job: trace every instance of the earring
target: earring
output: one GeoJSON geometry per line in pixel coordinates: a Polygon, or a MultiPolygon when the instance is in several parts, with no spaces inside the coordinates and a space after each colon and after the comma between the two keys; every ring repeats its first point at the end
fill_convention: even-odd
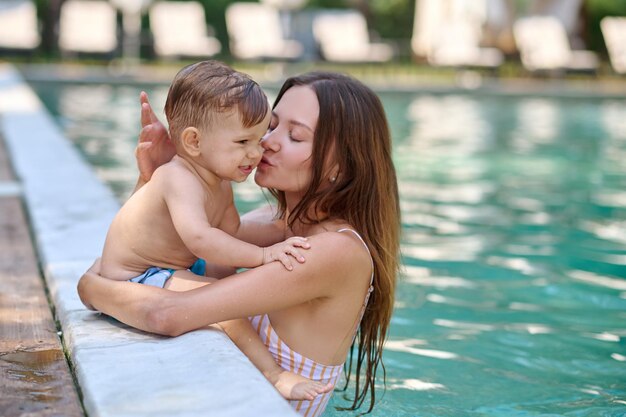
{"type": "Polygon", "coordinates": [[[330,178],[330,182],[333,183],[336,181],[336,176],[335,178],[334,176],[330,178]]]}

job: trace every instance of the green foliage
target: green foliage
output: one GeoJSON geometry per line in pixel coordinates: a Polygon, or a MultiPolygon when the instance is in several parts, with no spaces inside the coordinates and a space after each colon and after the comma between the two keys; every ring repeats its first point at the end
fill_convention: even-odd
{"type": "MultiPolygon", "coordinates": [[[[214,29],[214,34],[219,40],[222,45],[222,54],[228,55],[228,45],[229,45],[225,19],[225,11],[228,5],[234,2],[234,0],[200,0],[204,7],[206,16],[207,23],[214,29]]],[[[243,2],[247,0],[239,0],[243,2]]]]}
{"type": "Polygon", "coordinates": [[[373,0],[369,2],[372,15],[370,25],[374,29],[384,38],[393,39],[407,39],[411,38],[413,27],[415,0],[373,0]]]}
{"type": "Polygon", "coordinates": [[[344,8],[349,7],[349,0],[309,0],[306,6],[308,8],[344,8]]]}
{"type": "Polygon", "coordinates": [[[413,17],[415,0],[310,0],[307,4],[307,8],[353,8],[359,10],[366,16],[370,28],[378,33],[382,38],[393,39],[406,39],[410,38],[412,33],[413,17]]]}
{"type": "Polygon", "coordinates": [[[585,4],[587,15],[587,32],[588,48],[598,51],[606,50],[600,27],[600,21],[607,16],[626,16],[626,0],[586,0],[585,4]]]}

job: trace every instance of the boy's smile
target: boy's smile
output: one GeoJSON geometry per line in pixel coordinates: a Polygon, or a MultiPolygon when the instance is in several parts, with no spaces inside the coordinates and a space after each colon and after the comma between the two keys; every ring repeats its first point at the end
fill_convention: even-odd
{"type": "Polygon", "coordinates": [[[251,173],[255,166],[251,165],[246,165],[244,166],[240,166],[240,170],[247,176],[251,173]]]}

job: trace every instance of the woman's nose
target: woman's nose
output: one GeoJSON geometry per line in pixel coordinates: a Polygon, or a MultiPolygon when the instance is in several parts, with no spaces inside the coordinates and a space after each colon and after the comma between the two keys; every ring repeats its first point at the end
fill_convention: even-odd
{"type": "Polygon", "coordinates": [[[262,139],[260,143],[264,151],[270,150],[275,152],[279,150],[280,148],[279,144],[275,136],[277,135],[273,135],[274,131],[271,131],[266,133],[266,134],[262,139]]]}

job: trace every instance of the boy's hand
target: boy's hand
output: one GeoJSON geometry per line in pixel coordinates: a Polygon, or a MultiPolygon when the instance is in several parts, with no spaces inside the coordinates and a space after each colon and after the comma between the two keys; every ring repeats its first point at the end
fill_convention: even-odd
{"type": "Polygon", "coordinates": [[[141,111],[141,123],[142,127],[135,153],[141,181],[147,182],[157,168],[165,163],[170,161],[175,154],[175,148],[164,125],[159,121],[149,103],[147,94],[142,91],[140,95],[141,111]]]}
{"type": "Polygon", "coordinates": [[[284,241],[268,247],[263,248],[263,265],[275,261],[280,261],[287,270],[291,271],[293,268],[291,261],[290,256],[294,258],[300,263],[304,263],[305,259],[300,252],[298,248],[309,249],[310,245],[305,237],[292,237],[284,241]]]}

